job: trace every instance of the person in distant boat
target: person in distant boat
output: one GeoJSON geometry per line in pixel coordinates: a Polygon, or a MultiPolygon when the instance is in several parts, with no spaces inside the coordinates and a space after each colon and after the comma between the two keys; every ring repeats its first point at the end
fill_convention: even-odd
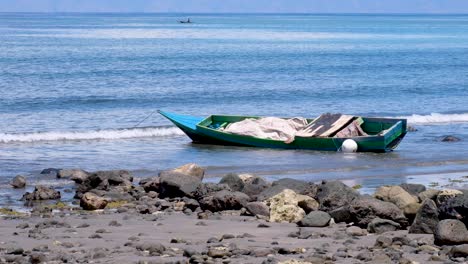
{"type": "Polygon", "coordinates": [[[191,23],[191,21],[189,17],[187,20],[187,23],[191,23]]]}

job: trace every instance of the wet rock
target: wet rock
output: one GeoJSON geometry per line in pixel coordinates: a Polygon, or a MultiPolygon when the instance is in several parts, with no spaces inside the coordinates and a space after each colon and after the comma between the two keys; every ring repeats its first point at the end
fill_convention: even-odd
{"type": "Polygon", "coordinates": [[[40,173],[41,174],[57,174],[59,170],[62,170],[58,168],[45,168],[47,169],[43,169],[40,173]]]}
{"type": "Polygon", "coordinates": [[[270,210],[268,206],[265,203],[261,202],[250,202],[246,204],[246,209],[252,214],[258,216],[269,216],[270,214],[270,210]]]}
{"type": "Polygon", "coordinates": [[[244,181],[240,178],[239,174],[231,173],[228,174],[224,176],[223,176],[219,183],[221,184],[225,184],[229,186],[231,190],[236,191],[242,191],[242,190],[244,187],[244,181]]]}
{"type": "Polygon", "coordinates": [[[444,135],[441,139],[442,142],[457,142],[461,141],[461,139],[457,137],[449,135],[445,136],[444,135]]]}
{"type": "Polygon", "coordinates": [[[301,220],[297,223],[299,226],[306,227],[323,227],[328,225],[330,221],[331,218],[329,214],[325,212],[321,211],[313,211],[308,214],[301,220]]]}
{"type": "Polygon", "coordinates": [[[305,214],[304,210],[298,206],[298,195],[294,191],[289,189],[286,189],[278,194],[270,198],[266,201],[268,206],[270,207],[270,222],[291,222],[295,223],[299,221],[304,218],[305,214]]]}
{"type": "Polygon", "coordinates": [[[402,209],[409,205],[410,204],[419,202],[418,201],[418,199],[407,192],[401,187],[399,186],[380,186],[376,191],[374,195],[375,198],[388,202],[390,202],[398,206],[398,208],[402,209]]]}
{"type": "Polygon", "coordinates": [[[276,253],[276,251],[274,249],[270,248],[255,248],[257,249],[253,249],[250,253],[250,255],[258,258],[267,257],[268,255],[272,255],[276,253]]]}
{"type": "Polygon", "coordinates": [[[18,175],[14,177],[10,183],[11,186],[16,189],[24,188],[26,185],[26,178],[24,176],[18,175]]]}
{"type": "Polygon", "coordinates": [[[160,195],[162,198],[169,197],[171,198],[176,197],[193,197],[194,193],[201,183],[201,180],[197,177],[175,172],[169,172],[164,173],[160,175],[160,195]]]}
{"type": "Polygon", "coordinates": [[[439,205],[441,205],[445,203],[449,200],[456,197],[457,196],[463,196],[463,192],[458,190],[450,189],[445,189],[441,191],[440,191],[437,196],[436,199],[436,203],[439,205]]]}
{"type": "Polygon", "coordinates": [[[71,227],[68,223],[60,221],[54,219],[50,219],[42,222],[37,223],[35,226],[36,229],[44,229],[53,227],[54,228],[71,228],[71,227]]]}
{"type": "Polygon", "coordinates": [[[352,218],[352,222],[354,222],[361,227],[365,227],[375,218],[388,219],[400,224],[402,228],[406,227],[408,224],[407,220],[403,213],[397,206],[392,203],[383,201],[367,196],[362,197],[352,201],[349,207],[349,212],[352,218]]]}
{"type": "Polygon", "coordinates": [[[83,194],[92,190],[96,193],[99,191],[106,191],[106,193],[110,193],[111,189],[114,189],[116,194],[124,192],[131,190],[132,186],[133,177],[129,171],[123,170],[112,170],[110,171],[98,171],[90,174],[81,184],[77,186],[75,197],[80,199],[83,194]]]}
{"type": "Polygon", "coordinates": [[[430,199],[426,199],[421,206],[417,212],[414,220],[412,224],[409,229],[409,233],[428,234],[433,234],[436,228],[439,221],[439,216],[437,207],[434,201],[430,199]]]}
{"type": "Polygon", "coordinates": [[[464,258],[468,257],[468,244],[463,244],[465,245],[461,245],[452,247],[450,251],[449,252],[449,256],[452,258],[464,258]]]}
{"type": "Polygon", "coordinates": [[[76,182],[76,183],[81,184],[89,175],[89,173],[81,169],[59,169],[56,174],[57,178],[64,178],[69,179],[76,182]]]}
{"type": "Polygon", "coordinates": [[[107,200],[101,197],[100,197],[93,193],[89,192],[88,192],[84,194],[80,200],[80,206],[85,210],[94,210],[103,209],[107,206],[108,202],[107,200]]]}
{"type": "Polygon", "coordinates": [[[32,193],[27,192],[23,195],[22,200],[30,201],[37,200],[49,200],[60,199],[61,197],[60,192],[48,187],[40,185],[38,185],[32,193]]]}
{"type": "Polygon", "coordinates": [[[29,224],[27,223],[20,223],[22,224],[18,224],[16,227],[16,228],[23,229],[29,228],[29,224]]]}
{"type": "Polygon", "coordinates": [[[371,233],[383,234],[384,232],[395,231],[401,228],[400,224],[397,223],[393,221],[385,219],[375,218],[369,224],[367,230],[371,233]]]}
{"type": "Polygon", "coordinates": [[[264,223],[261,223],[256,226],[259,228],[270,228],[271,226],[264,223]]]}
{"type": "Polygon", "coordinates": [[[91,235],[87,238],[94,239],[101,239],[102,237],[102,236],[96,233],[91,235]]]}
{"type": "Polygon", "coordinates": [[[227,210],[239,210],[245,206],[246,206],[250,199],[246,194],[239,192],[221,191],[216,193],[212,196],[206,197],[200,201],[200,204],[203,210],[208,210],[215,212],[227,210]]]}
{"type": "Polygon", "coordinates": [[[447,219],[441,221],[438,223],[434,233],[434,243],[437,245],[451,245],[468,244],[468,232],[466,227],[462,221],[451,219],[447,219]]]}
{"type": "Polygon", "coordinates": [[[358,192],[339,181],[331,181],[329,182],[324,182],[318,186],[318,189],[316,197],[320,205],[320,210],[325,211],[331,211],[343,206],[347,205],[355,199],[360,196],[358,192]]]}
{"type": "Polygon", "coordinates": [[[190,163],[179,167],[173,170],[175,172],[184,174],[199,178],[201,180],[203,180],[205,174],[205,170],[201,167],[194,163],[190,163]]]}
{"type": "Polygon", "coordinates": [[[364,229],[362,229],[359,227],[355,226],[351,226],[346,229],[346,234],[347,234],[351,236],[366,236],[368,232],[364,229]]]}

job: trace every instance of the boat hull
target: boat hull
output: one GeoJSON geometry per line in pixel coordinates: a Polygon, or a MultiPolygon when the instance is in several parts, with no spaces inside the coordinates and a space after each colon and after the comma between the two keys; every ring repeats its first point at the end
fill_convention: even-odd
{"type": "Polygon", "coordinates": [[[228,133],[209,127],[212,123],[225,121],[230,122],[234,122],[242,120],[246,118],[258,118],[256,117],[234,116],[227,116],[213,115],[206,118],[194,117],[172,114],[164,112],[159,112],[164,116],[170,120],[190,137],[194,142],[208,144],[243,146],[267,148],[288,149],[299,149],[329,151],[338,151],[341,147],[342,143],[347,139],[352,139],[357,142],[359,152],[385,152],[390,151],[396,148],[406,134],[406,120],[402,119],[370,118],[364,118],[367,123],[366,130],[375,132],[384,128],[386,133],[366,136],[343,138],[321,137],[300,137],[296,136],[294,142],[288,143],[278,140],[265,139],[242,135],[228,133]]]}

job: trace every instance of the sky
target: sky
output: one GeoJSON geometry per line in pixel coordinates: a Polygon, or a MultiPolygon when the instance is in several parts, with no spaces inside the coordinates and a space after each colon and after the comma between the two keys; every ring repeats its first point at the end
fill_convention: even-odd
{"type": "Polygon", "coordinates": [[[468,0],[0,0],[0,12],[170,12],[193,13],[468,13],[468,0]]]}

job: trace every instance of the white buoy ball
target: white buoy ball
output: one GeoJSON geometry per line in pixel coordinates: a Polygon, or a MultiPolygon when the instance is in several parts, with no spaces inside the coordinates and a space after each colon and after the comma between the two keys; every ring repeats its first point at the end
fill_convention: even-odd
{"type": "Polygon", "coordinates": [[[358,147],[357,143],[354,140],[350,139],[346,139],[343,143],[341,147],[342,152],[347,153],[352,153],[357,151],[358,147]]]}

